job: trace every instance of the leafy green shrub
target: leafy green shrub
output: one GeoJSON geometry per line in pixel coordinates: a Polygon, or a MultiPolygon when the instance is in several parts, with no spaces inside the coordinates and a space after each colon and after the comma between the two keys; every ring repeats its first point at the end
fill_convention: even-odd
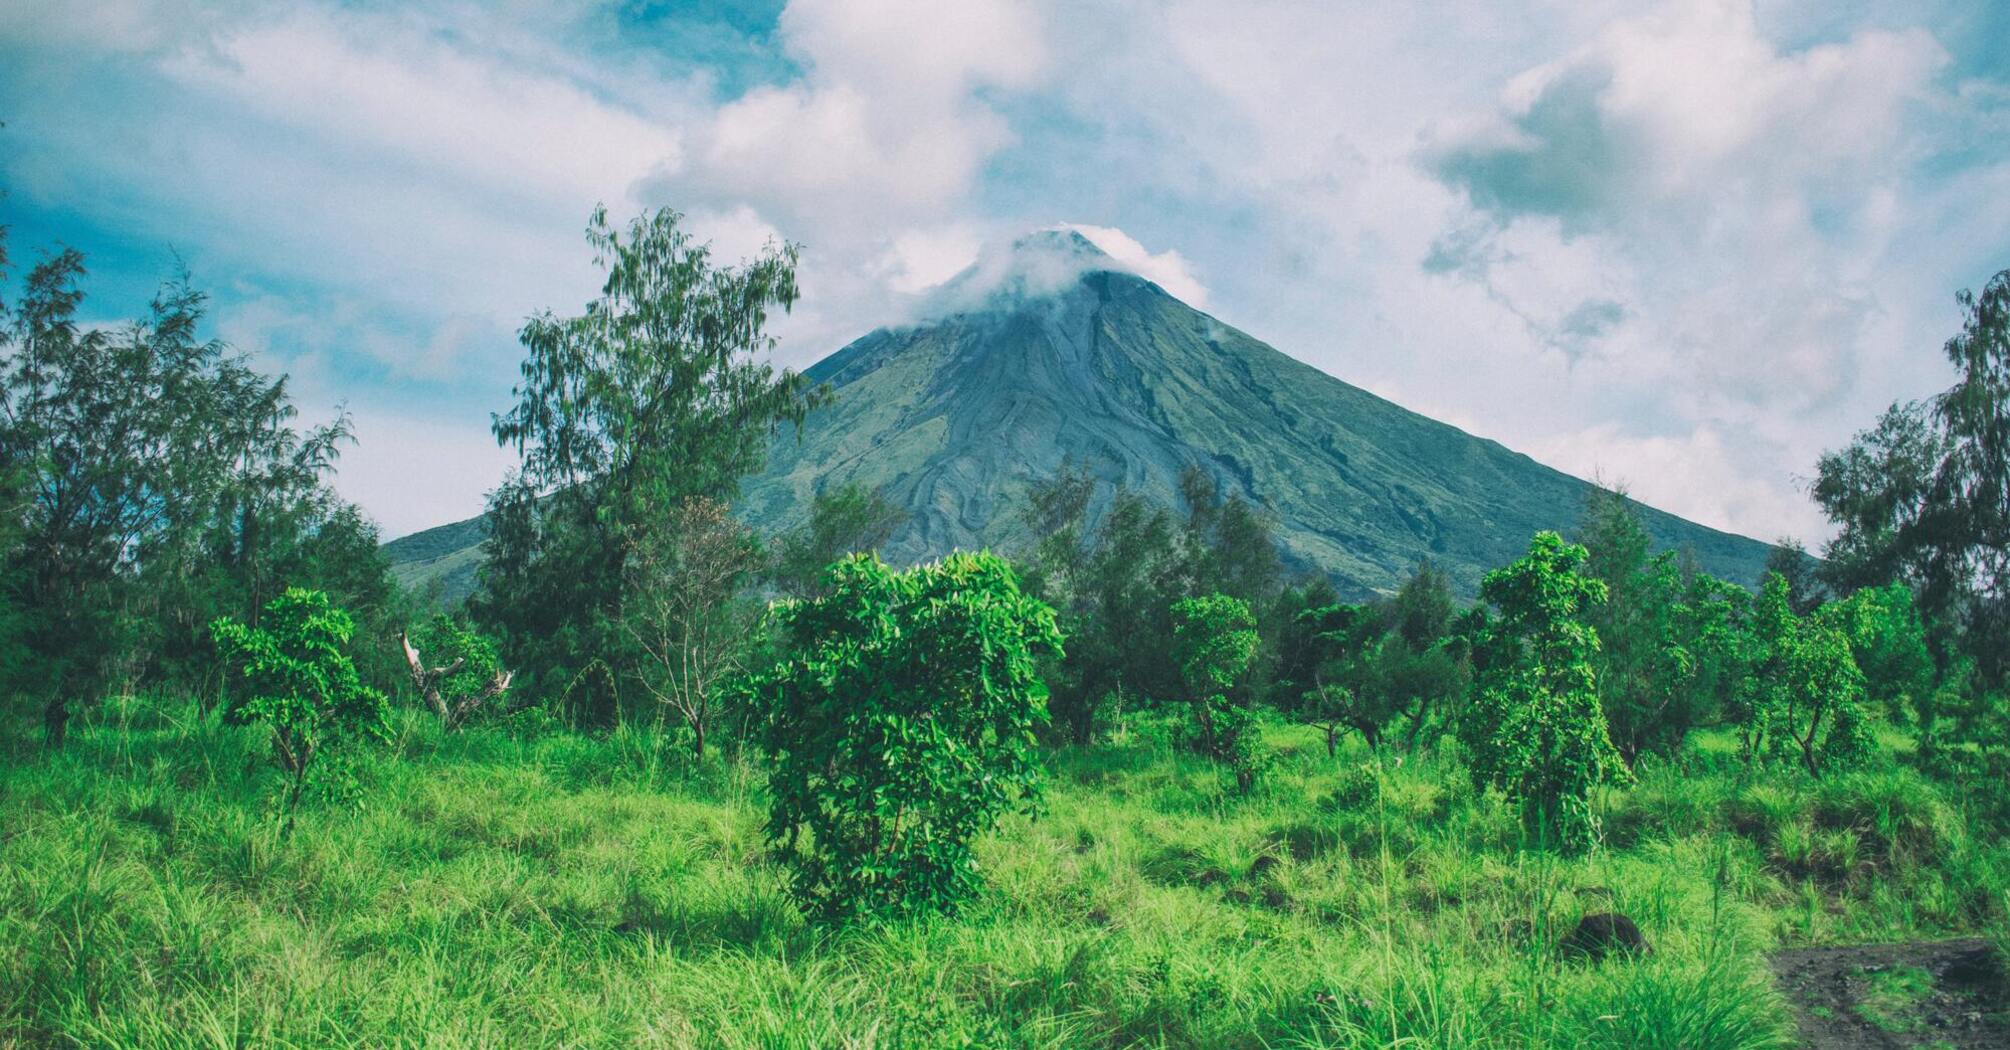
{"type": "Polygon", "coordinates": [[[1255,619],[1247,602],[1221,593],[1205,597],[1184,599],[1173,604],[1173,658],[1188,692],[1198,750],[1216,760],[1227,763],[1235,770],[1240,787],[1248,788],[1254,776],[1254,742],[1251,730],[1252,714],[1246,701],[1232,693],[1247,670],[1260,642],[1255,619]]]}
{"type": "Polygon", "coordinates": [[[1752,628],[1754,664],[1740,707],[1742,742],[1747,756],[1798,760],[1810,775],[1818,776],[1828,768],[1855,764],[1868,754],[1873,743],[1864,698],[1863,676],[1855,662],[1847,637],[1831,623],[1827,610],[1804,620],[1791,610],[1789,585],[1781,574],[1769,574],[1754,610],[1752,628]]]}
{"type": "Polygon", "coordinates": [[[282,803],[289,815],[306,787],[313,785],[337,795],[350,786],[344,769],[323,759],[357,740],[389,740],[388,705],[383,693],[363,685],[347,652],[355,627],[348,613],[332,605],[324,592],[290,587],[267,605],[256,627],[223,617],[210,628],[227,661],[241,674],[245,688],[234,693],[224,711],[225,721],[233,725],[266,724],[271,732],[272,758],[288,779],[282,803]]]}
{"type": "Polygon", "coordinates": [[[1014,804],[1036,801],[1040,785],[1032,734],[1047,721],[1045,687],[1036,673],[1036,661],[1061,649],[1052,609],[1022,591],[1008,562],[987,554],[960,554],[898,573],[870,554],[846,558],[827,569],[818,598],[777,607],[785,658],[752,686],[770,712],[761,740],[773,763],[768,835],[794,870],[793,891],[812,913],[832,919],[859,913],[894,915],[952,908],[974,891],[980,881],[969,844],[1014,804]]]}
{"type": "Polygon", "coordinates": [[[1824,607],[1820,615],[1846,637],[1859,669],[1863,672],[1867,697],[1893,717],[1908,717],[1919,734],[1924,748],[1931,745],[1938,719],[1935,707],[1935,669],[1923,626],[1908,586],[1895,582],[1886,586],[1862,588],[1847,598],[1824,607]]]}
{"type": "Polygon", "coordinates": [[[1587,610],[1605,598],[1605,584],[1585,574],[1586,548],[1567,543],[1554,531],[1536,534],[1525,557],[1485,576],[1480,595],[1498,611],[1482,630],[1477,646],[1474,697],[1460,724],[1460,737],[1476,786],[1498,787],[1520,806],[1525,831],[1574,849],[1595,839],[1596,827],[1590,809],[1590,793],[1596,785],[1628,777],[1610,739],[1592,662],[1600,647],[1597,634],[1583,618],[1587,610]]]}

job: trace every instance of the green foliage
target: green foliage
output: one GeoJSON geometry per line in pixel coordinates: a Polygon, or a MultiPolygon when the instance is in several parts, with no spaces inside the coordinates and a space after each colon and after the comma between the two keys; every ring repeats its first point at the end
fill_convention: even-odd
{"type": "Polygon", "coordinates": [[[1272,690],[1277,706],[1296,719],[1324,729],[1329,753],[1335,751],[1342,727],[1359,732],[1371,749],[1380,747],[1395,728],[1404,727],[1404,744],[1412,751],[1450,715],[1449,704],[1465,691],[1467,670],[1465,641],[1453,634],[1454,608],[1447,578],[1427,561],[1388,600],[1358,606],[1336,602],[1330,585],[1320,584],[1287,591],[1277,606],[1285,621],[1278,630],[1276,675],[1272,690]]]}
{"type": "Polygon", "coordinates": [[[1524,829],[1534,837],[1573,848],[1589,844],[1597,837],[1590,796],[1596,785],[1626,780],[1626,772],[1612,743],[1598,697],[1596,668],[1600,639],[1585,618],[1606,596],[1606,584],[1584,573],[1589,552],[1549,531],[1535,536],[1527,556],[1486,576],[1480,595],[1497,610],[1481,636],[1471,703],[1461,720],[1460,737],[1475,785],[1497,787],[1521,807],[1524,829]]]}
{"type": "Polygon", "coordinates": [[[412,680],[422,699],[447,730],[457,729],[484,715],[512,712],[523,705],[501,710],[492,704],[506,693],[513,677],[503,665],[496,641],[451,614],[439,613],[407,634],[403,641],[412,680]]]}
{"type": "Polygon", "coordinates": [[[1848,638],[1825,610],[1805,619],[1792,611],[1788,580],[1778,574],[1768,575],[1752,614],[1751,639],[1753,668],[1738,708],[1741,719],[1741,740],[1747,757],[1795,760],[1811,775],[1858,762],[1868,753],[1873,740],[1864,700],[1864,679],[1852,656],[1848,638]]]}
{"type": "MultiPolygon", "coordinates": [[[[1279,660],[1273,688],[1278,695],[1278,706],[1295,720],[1323,729],[1328,756],[1336,755],[1343,727],[1360,731],[1371,748],[1377,746],[1388,712],[1370,704],[1382,694],[1364,691],[1372,649],[1383,627],[1369,607],[1335,602],[1324,602],[1292,611],[1278,642],[1279,660]]],[[[1300,606],[1331,597],[1331,587],[1307,589],[1302,598],[1295,592],[1287,595],[1287,605],[1300,606]]]]}
{"type": "Polygon", "coordinates": [[[601,293],[579,316],[536,315],[519,332],[526,352],[514,407],[496,418],[495,437],[521,455],[521,467],[491,495],[482,592],[470,606],[479,621],[499,634],[505,656],[533,693],[574,696],[573,709],[599,719],[614,716],[623,684],[632,684],[643,660],[621,622],[634,583],[627,567],[638,536],[690,498],[730,501],[742,476],[762,463],[772,434],[784,422],[797,422],[820,397],[799,374],[775,370],[761,358],[772,344],[765,328],[770,310],[790,308],[796,297],[794,246],[773,247],[740,268],[714,266],[708,248],[691,240],[673,211],[646,213],[618,231],[597,208],[586,233],[606,276],[601,293]]]}
{"type": "MultiPolygon", "coordinates": [[[[1161,657],[1173,643],[1172,605],[1195,594],[1225,593],[1266,610],[1281,589],[1281,563],[1269,518],[1238,495],[1223,493],[1208,474],[1192,466],[1182,473],[1183,518],[1118,482],[1099,521],[1090,522],[1099,482],[1086,467],[1065,463],[1058,474],[1031,487],[1023,517],[1035,537],[1027,583],[1057,608],[1070,640],[1067,658],[1052,670],[1054,717],[1076,743],[1090,742],[1107,719],[1109,709],[1131,699],[1144,706],[1186,695],[1178,670],[1161,657]]],[[[1246,680],[1236,687],[1239,694],[1255,693],[1246,680]]],[[[1251,697],[1238,694],[1235,703],[1246,704],[1251,697]]]]}
{"type": "Polygon", "coordinates": [[[1234,690],[1249,667],[1260,642],[1255,619],[1246,601],[1222,593],[1181,600],[1172,606],[1173,630],[1171,657],[1184,682],[1192,720],[1195,746],[1204,754],[1235,769],[1239,785],[1246,789],[1254,776],[1256,742],[1251,731],[1252,712],[1248,703],[1235,697],[1234,690]]]}
{"type": "Polygon", "coordinates": [[[1908,587],[1896,583],[1880,587],[1867,587],[1824,607],[1821,616],[1847,638],[1855,663],[1863,673],[1867,699],[1883,707],[1892,716],[1909,716],[1923,747],[1931,747],[1936,738],[1935,671],[1925,631],[1908,587]]]}
{"type": "Polygon", "coordinates": [[[1842,592],[1900,581],[1913,589],[1942,673],[1949,673],[1963,658],[1972,666],[1978,688],[1986,693],[2010,682],[2010,601],[2010,502],[2002,495],[2010,489],[2010,270],[1993,276],[1979,297],[1965,291],[1956,297],[1965,314],[1962,331],[1948,341],[1944,353],[1960,374],[1955,385],[1927,403],[1894,404],[1871,429],[1857,435],[1847,448],[1823,455],[1812,494],[1840,531],[1824,549],[1826,574],[1842,592]]]}
{"type": "Polygon", "coordinates": [[[0,303],[0,470],[20,496],[7,515],[17,535],[1,554],[34,678],[24,686],[42,701],[45,730],[51,744],[62,742],[74,700],[94,698],[112,679],[208,692],[217,684],[205,627],[219,614],[254,621],[285,579],[333,589],[379,626],[395,595],[373,525],[324,485],[340,445],[351,437],[347,417],[300,432],[285,378],[268,378],[223,342],[199,336],[207,301],[183,273],[160,289],[144,319],[121,329],[81,324],[83,257],[66,249],[30,270],[17,303],[0,303]]]}
{"type": "Polygon", "coordinates": [[[1688,688],[1694,705],[1713,725],[1736,715],[1751,669],[1750,623],[1753,599],[1750,589],[1698,572],[1688,576],[1683,600],[1677,611],[1676,631],[1691,662],[1688,688]]]}
{"type": "Polygon", "coordinates": [[[1672,551],[1655,554],[1637,506],[1619,489],[1596,488],[1589,493],[1579,537],[1588,552],[1586,573],[1606,586],[1606,599],[1586,609],[1585,620],[1595,630],[1599,645],[1593,662],[1602,706],[1613,742],[1630,768],[1643,753],[1671,756],[1680,750],[1690,731],[1710,716],[1708,688],[1698,688],[1698,644],[1710,644],[1694,634],[1730,628],[1706,612],[1700,620],[1683,601],[1690,589],[1672,551]]]}
{"type": "Polygon", "coordinates": [[[0,770],[0,1045],[287,1046],[683,1046],[737,1050],[844,1046],[868,1032],[878,1047],[1392,1047],[1547,1050],[1617,1047],[1760,1050],[1792,1045],[1793,1021],[1766,961],[1780,945],[1929,940],[2003,928],[2010,868],[1997,782],[1931,778],[1881,755],[1868,769],[1811,783],[1744,777],[1715,730],[1697,733],[1686,768],[1651,761],[1606,813],[1606,848],[1583,856],[1518,856],[1509,814],[1470,786],[1450,753],[1377,763],[1351,739],[1336,763],[1309,729],[1265,725],[1275,756],[1258,791],[1235,794],[1210,762],[1135,731],[1121,743],[1051,751],[1039,820],[1008,820],[977,844],[986,884],[950,921],[860,924],[834,936],[790,904],[786,868],[762,846],[765,794],[758,765],[685,769],[651,728],[525,733],[512,721],[447,734],[423,711],[394,712],[401,746],[356,752],[373,804],[360,810],[303,807],[285,844],[259,818],[258,783],[236,773],[265,752],[264,738],[205,719],[192,701],[111,697],[60,752],[10,750],[0,770]],[[1560,958],[1554,946],[1587,911],[1621,911],[1640,922],[1654,953],[1593,966],[1560,958]]]}
{"type": "Polygon", "coordinates": [[[889,501],[881,490],[852,482],[817,491],[813,496],[807,522],[778,539],[772,571],[777,586],[784,594],[801,598],[816,597],[825,567],[853,553],[876,553],[909,518],[907,511],[889,501]]]}
{"type": "Polygon", "coordinates": [[[439,678],[438,687],[443,697],[450,705],[480,692],[505,671],[495,641],[455,616],[442,613],[434,616],[410,632],[411,642],[428,660],[453,669],[439,678]]]}
{"type": "Polygon", "coordinates": [[[793,870],[792,890],[808,911],[828,919],[863,914],[890,916],[952,909],[981,884],[971,844],[1015,804],[1032,804],[1041,786],[1032,735],[1047,719],[1037,661],[1061,648],[1051,608],[1022,591],[1008,562],[991,554],[959,554],[899,573],[868,554],[850,557],[828,568],[820,597],[777,607],[785,659],[754,685],[769,711],[761,743],[772,761],[768,833],[793,870]]]}
{"type": "Polygon", "coordinates": [[[282,806],[289,814],[310,784],[336,795],[350,788],[340,763],[342,750],[356,742],[389,740],[388,705],[384,694],[361,683],[347,652],[355,629],[352,619],[322,592],[290,587],[267,605],[257,627],[221,617],[211,630],[227,662],[236,670],[240,687],[233,690],[224,712],[225,722],[235,725],[263,724],[270,731],[271,757],[287,778],[282,806]]]}
{"type": "Polygon", "coordinates": [[[1786,579],[1790,606],[1796,615],[1807,616],[1831,597],[1829,589],[1822,577],[1815,559],[1809,555],[1804,545],[1798,539],[1783,536],[1772,545],[1765,564],[1764,575],[1777,574],[1786,579]]]}
{"type": "Polygon", "coordinates": [[[1275,597],[1282,584],[1281,558],[1274,537],[1275,523],[1267,513],[1235,492],[1224,492],[1214,476],[1191,464],[1183,470],[1178,485],[1186,515],[1181,540],[1188,594],[1223,594],[1242,600],[1255,609],[1275,597]]]}

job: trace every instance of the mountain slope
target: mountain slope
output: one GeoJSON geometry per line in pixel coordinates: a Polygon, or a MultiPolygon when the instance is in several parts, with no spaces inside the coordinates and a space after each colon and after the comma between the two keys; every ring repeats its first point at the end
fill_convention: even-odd
{"type": "MultiPolygon", "coordinates": [[[[1324,570],[1354,594],[1390,590],[1424,557],[1436,562],[1470,595],[1484,572],[1517,556],[1539,528],[1569,529],[1578,516],[1587,484],[1501,446],[1396,406],[1290,357],[1176,300],[1153,283],[1124,272],[1077,233],[1050,230],[1021,241],[1003,263],[975,269],[938,295],[936,321],[869,334],[813,366],[808,375],[835,388],[837,401],[776,441],[767,470],[744,484],[741,514],[766,532],[794,526],[817,488],[853,480],[880,487],[913,517],[885,551],[890,560],[915,560],[962,547],[1020,548],[1025,538],[1018,514],[1026,487],[1071,460],[1173,505],[1183,467],[1198,463],[1224,487],[1270,508],[1289,561],[1324,570]]],[[[1690,548],[1708,571],[1746,583],[1756,579],[1768,550],[1763,544],[1644,508],[1647,526],[1661,546],[1690,548]]],[[[413,579],[427,574],[408,556],[433,549],[429,564],[469,572],[433,530],[389,545],[413,579]]],[[[479,536],[462,522],[456,537],[479,536]]]]}

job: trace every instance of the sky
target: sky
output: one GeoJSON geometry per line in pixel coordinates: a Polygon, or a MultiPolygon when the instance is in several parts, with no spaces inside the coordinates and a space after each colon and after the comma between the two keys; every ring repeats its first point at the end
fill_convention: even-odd
{"type": "Polygon", "coordinates": [[[2010,266],[2010,5],[1997,0],[1354,3],[1302,0],[789,0],[785,2],[233,2],[0,0],[0,215],[17,268],[64,244],[88,256],[86,320],[131,320],[179,265],[212,297],[210,329],[290,381],[305,419],[352,413],[358,441],[344,453],[335,485],[394,536],[473,515],[513,460],[489,435],[490,414],[507,409],[522,354],[514,332],[534,312],[577,312],[598,287],[583,229],[596,202],[618,218],[668,206],[728,261],[780,239],[802,244],[801,302],[775,325],[779,363],[801,368],[877,326],[912,319],[933,288],[1024,231],[1066,223],[1184,300],[1350,383],[1703,523],[1766,539],[1830,534],[1806,490],[1821,451],[1840,446],[1894,400],[1930,396],[1952,380],[1940,347],[1961,323],[1953,293],[2010,266]]]}

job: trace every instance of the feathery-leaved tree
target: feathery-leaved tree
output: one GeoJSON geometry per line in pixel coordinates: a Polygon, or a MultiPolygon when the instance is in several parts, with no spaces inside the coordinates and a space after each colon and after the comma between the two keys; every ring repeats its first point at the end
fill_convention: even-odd
{"type": "Polygon", "coordinates": [[[777,539],[770,572],[778,588],[786,595],[801,598],[817,597],[825,567],[855,553],[877,553],[909,518],[907,511],[889,501],[881,490],[853,482],[834,486],[815,492],[806,522],[777,539]]]}
{"type": "Polygon", "coordinates": [[[1942,674],[1972,667],[1979,690],[2001,690],[2010,680],[2010,558],[2010,270],[1991,277],[1979,296],[1963,291],[1956,297],[1965,315],[1961,331],[1947,341],[1943,352],[1957,371],[1957,383],[1930,401],[1894,404],[1871,429],[1857,435],[1848,447],[1822,456],[1812,495],[1840,530],[1824,548],[1823,574],[1842,592],[1900,581],[1913,590],[1942,674]]]}
{"type": "Polygon", "coordinates": [[[16,302],[0,302],[0,474],[14,479],[16,535],[6,567],[30,659],[28,681],[14,684],[41,701],[47,740],[61,744],[74,703],[94,700],[114,678],[207,690],[200,670],[212,664],[202,630],[220,612],[253,621],[282,579],[319,582],[326,576],[360,577],[380,601],[389,590],[388,565],[376,551],[374,527],[326,491],[323,479],[349,430],[346,418],[299,433],[285,379],[265,377],[225,344],[198,334],[207,301],[184,274],[163,287],[143,320],[117,329],[80,323],[84,258],[66,249],[31,269],[16,302]],[[353,524],[368,535],[363,557],[312,557],[312,551],[353,524]]]}
{"type": "Polygon", "coordinates": [[[770,312],[789,309],[797,297],[795,246],[770,247],[742,266],[716,266],[707,245],[693,241],[672,210],[645,213],[620,230],[610,225],[604,207],[592,214],[586,235],[606,276],[599,296],[578,316],[536,315],[519,332],[526,353],[514,407],[493,422],[498,442],[519,452],[522,464],[488,499],[492,526],[475,614],[500,634],[506,656],[526,688],[543,695],[569,695],[599,718],[613,715],[618,698],[611,693],[633,680],[641,659],[622,625],[631,584],[627,562],[653,531],[672,527],[672,511],[693,498],[730,502],[742,476],[760,465],[772,436],[783,422],[798,422],[820,397],[804,377],[768,364],[770,312]]]}

